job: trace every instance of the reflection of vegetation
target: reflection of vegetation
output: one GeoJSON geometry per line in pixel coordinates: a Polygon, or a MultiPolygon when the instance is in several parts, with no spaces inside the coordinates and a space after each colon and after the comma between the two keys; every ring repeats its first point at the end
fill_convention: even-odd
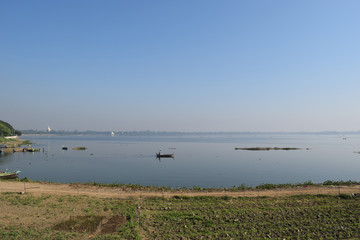
{"type": "Polygon", "coordinates": [[[86,150],[88,148],[84,147],[74,147],[73,150],[86,150]]]}
{"type": "Polygon", "coordinates": [[[30,145],[33,143],[29,140],[26,140],[22,141],[20,145],[30,145]]]}

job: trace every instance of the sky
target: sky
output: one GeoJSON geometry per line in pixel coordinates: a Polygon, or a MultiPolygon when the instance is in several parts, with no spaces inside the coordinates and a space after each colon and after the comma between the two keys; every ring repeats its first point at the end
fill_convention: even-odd
{"type": "Polygon", "coordinates": [[[0,119],[8,122],[19,130],[32,129],[45,130],[48,125],[54,130],[137,131],[266,131],[360,131],[360,29],[360,0],[305,0],[299,1],[277,0],[226,1],[202,0],[119,0],[96,1],[92,0],[65,0],[59,1],[37,0],[1,0],[0,5],[0,119]]]}

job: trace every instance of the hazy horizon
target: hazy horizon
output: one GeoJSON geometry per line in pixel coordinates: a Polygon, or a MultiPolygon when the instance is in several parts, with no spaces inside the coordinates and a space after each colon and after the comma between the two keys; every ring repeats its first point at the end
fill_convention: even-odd
{"type": "Polygon", "coordinates": [[[1,86],[0,99],[1,107],[0,119],[10,123],[17,129],[45,129],[49,126],[54,129],[108,131],[118,131],[241,132],[288,132],[359,131],[360,113],[355,107],[360,101],[360,43],[360,33],[357,29],[360,24],[360,2],[353,0],[345,1],[323,0],[287,1],[283,0],[265,1],[215,1],[211,0],[187,1],[119,1],[111,0],[103,2],[88,0],[68,1],[19,1],[5,0],[0,2],[1,36],[0,41],[0,78],[1,86]]]}
{"type": "MultiPolygon", "coordinates": [[[[16,129],[24,132],[21,134],[27,134],[31,135],[32,133],[28,133],[29,131],[40,132],[41,134],[45,133],[56,134],[67,134],[67,133],[71,134],[79,132],[80,134],[85,133],[89,133],[109,134],[113,131],[116,135],[119,134],[136,133],[143,134],[141,133],[158,134],[216,134],[301,134],[356,134],[360,134],[360,130],[338,131],[333,131],[329,130],[325,131],[164,131],[142,130],[127,130],[115,129],[98,131],[89,129],[85,130],[76,130],[78,129],[73,130],[63,129],[53,129],[52,128],[50,132],[46,129],[16,129]]],[[[343,137],[346,139],[344,135],[343,137]]]]}

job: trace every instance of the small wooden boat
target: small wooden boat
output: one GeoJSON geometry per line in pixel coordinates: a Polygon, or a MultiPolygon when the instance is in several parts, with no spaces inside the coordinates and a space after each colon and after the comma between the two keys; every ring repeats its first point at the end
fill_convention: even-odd
{"type": "Polygon", "coordinates": [[[8,172],[7,170],[5,171],[0,171],[0,178],[5,179],[15,178],[19,176],[17,175],[22,171],[16,170],[18,171],[8,172]]]}
{"type": "Polygon", "coordinates": [[[23,148],[15,148],[12,150],[15,154],[15,152],[25,152],[25,149],[23,148]]]}
{"type": "Polygon", "coordinates": [[[174,158],[174,154],[162,154],[159,152],[160,153],[156,153],[157,158],[174,158]]]}
{"type": "Polygon", "coordinates": [[[40,152],[40,149],[28,148],[24,149],[28,152],[40,152]]]}

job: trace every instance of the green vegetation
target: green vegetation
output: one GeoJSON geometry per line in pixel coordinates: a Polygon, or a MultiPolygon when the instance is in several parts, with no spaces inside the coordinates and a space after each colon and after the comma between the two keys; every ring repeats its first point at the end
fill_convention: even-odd
{"type": "Polygon", "coordinates": [[[20,145],[30,145],[33,143],[29,140],[23,140],[20,145]]]}
{"type": "MultiPolygon", "coordinates": [[[[314,186],[318,185],[318,186],[323,185],[325,184],[316,184],[312,183],[310,180],[303,183],[299,183],[293,184],[289,183],[281,184],[270,184],[268,183],[259,185],[254,188],[259,189],[264,189],[262,190],[269,189],[277,189],[286,188],[299,187],[314,186]]],[[[350,181],[347,182],[352,182],[352,186],[354,184],[356,184],[356,182],[350,181]]],[[[346,185],[351,185],[349,184],[343,184],[346,185]]]]}
{"type": "Polygon", "coordinates": [[[189,191],[196,192],[211,192],[218,191],[231,192],[243,190],[262,190],[277,189],[292,188],[314,186],[347,186],[360,185],[360,182],[350,180],[346,181],[341,180],[339,181],[334,181],[328,180],[322,183],[314,183],[309,180],[302,183],[290,183],[276,184],[266,183],[255,186],[256,187],[246,186],[244,183],[238,186],[234,186],[230,188],[204,188],[196,186],[189,188],[183,187],[175,189],[170,187],[162,186],[147,186],[135,184],[126,184],[116,183],[106,184],[94,182],[85,183],[85,184],[94,186],[105,187],[112,187],[119,188],[136,191],[137,190],[158,191],[163,192],[161,191],[172,192],[185,192],[189,191]]]}
{"type": "Polygon", "coordinates": [[[176,191],[172,188],[163,186],[162,187],[154,186],[145,186],[137,184],[126,184],[116,183],[106,184],[94,182],[90,182],[88,183],[84,183],[84,185],[89,185],[93,186],[106,187],[120,188],[123,190],[140,191],[144,190],[149,191],[176,191]]]}
{"type": "Polygon", "coordinates": [[[88,148],[84,147],[74,147],[73,150],[86,150],[88,148]]]}
{"type": "Polygon", "coordinates": [[[0,239],[7,239],[154,239],[263,239],[267,238],[282,239],[356,239],[360,234],[360,197],[356,195],[342,194],[338,196],[322,195],[306,195],[286,197],[266,198],[261,197],[250,198],[246,197],[234,198],[228,196],[222,197],[188,197],[178,196],[171,198],[162,198],[158,197],[122,200],[118,199],[102,199],[84,196],[55,196],[50,195],[34,196],[30,194],[2,193],[0,197],[0,210],[3,214],[0,218],[0,239]]]}
{"type": "Polygon", "coordinates": [[[8,123],[1,120],[0,121],[0,138],[2,137],[18,135],[19,137],[21,134],[21,132],[17,130],[16,130],[8,123]]]}
{"type": "MultiPolygon", "coordinates": [[[[360,185],[360,182],[350,180],[346,181],[342,180],[338,181],[334,181],[328,180],[322,183],[314,183],[310,180],[302,183],[292,183],[276,184],[266,183],[253,187],[242,184],[238,186],[234,186],[230,188],[203,188],[195,186],[191,188],[182,187],[177,189],[165,186],[157,186],[133,184],[111,183],[102,183],[94,182],[82,183],[80,184],[86,185],[102,187],[115,188],[121,188],[122,190],[137,191],[146,191],[169,192],[216,192],[214,191],[232,192],[244,190],[262,190],[277,189],[292,188],[314,186],[319,186],[317,187],[326,186],[356,186],[360,185]]],[[[26,178],[10,180],[12,181],[31,182],[45,182],[43,181],[36,181],[26,178]]],[[[0,179],[0,181],[10,181],[6,180],[0,179]]],[[[49,183],[54,183],[52,182],[46,181],[49,183]]],[[[78,183],[72,183],[77,185],[78,183]]]]}
{"type": "Polygon", "coordinates": [[[1,137],[0,138],[0,145],[7,145],[8,148],[3,148],[2,150],[6,153],[12,153],[14,149],[15,150],[20,150],[23,149],[18,147],[25,145],[31,145],[32,143],[28,140],[23,140],[18,138],[14,139],[9,139],[1,137]]]}
{"type": "Polygon", "coordinates": [[[148,200],[144,210],[142,211],[140,225],[146,232],[148,238],[175,239],[257,239],[273,238],[278,239],[341,239],[360,236],[359,225],[360,221],[359,212],[360,198],[346,198],[321,195],[319,196],[300,196],[281,198],[228,198],[203,197],[185,198],[177,197],[169,200],[159,199],[148,200]]]}
{"type": "Polygon", "coordinates": [[[6,144],[9,147],[19,147],[17,146],[32,144],[29,140],[23,140],[18,138],[14,139],[8,138],[4,138],[0,137],[0,145],[6,144]]]}
{"type": "Polygon", "coordinates": [[[339,180],[341,181],[334,181],[328,180],[324,182],[323,185],[327,186],[331,185],[336,186],[347,186],[356,185],[360,183],[358,182],[349,180],[347,181],[339,180]]]}

